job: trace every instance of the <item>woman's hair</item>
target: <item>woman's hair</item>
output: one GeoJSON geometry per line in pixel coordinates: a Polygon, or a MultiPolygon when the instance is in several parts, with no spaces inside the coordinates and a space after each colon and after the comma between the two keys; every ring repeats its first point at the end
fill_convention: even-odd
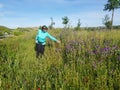
{"type": "Polygon", "coordinates": [[[45,24],[44,26],[43,24],[42,29],[48,30],[48,28],[45,24]]]}

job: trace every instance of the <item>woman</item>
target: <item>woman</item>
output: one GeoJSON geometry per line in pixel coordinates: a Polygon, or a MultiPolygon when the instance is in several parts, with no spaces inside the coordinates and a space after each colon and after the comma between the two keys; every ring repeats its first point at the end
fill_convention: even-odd
{"type": "Polygon", "coordinates": [[[51,39],[51,40],[56,42],[59,43],[61,42],[47,32],[48,30],[47,26],[43,25],[42,28],[43,29],[39,29],[37,34],[36,37],[36,57],[38,58],[40,54],[42,56],[44,53],[45,48],[44,50],[45,47],[46,41],[46,39],[47,37],[51,39]]]}

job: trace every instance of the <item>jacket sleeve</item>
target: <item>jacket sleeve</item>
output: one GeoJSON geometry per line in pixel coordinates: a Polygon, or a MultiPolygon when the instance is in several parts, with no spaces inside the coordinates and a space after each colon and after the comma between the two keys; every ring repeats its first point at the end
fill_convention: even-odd
{"type": "Polygon", "coordinates": [[[57,39],[48,33],[47,36],[49,38],[53,41],[57,41],[57,39]]]}
{"type": "Polygon", "coordinates": [[[35,42],[38,43],[38,36],[39,32],[38,32],[35,39],[35,42]]]}

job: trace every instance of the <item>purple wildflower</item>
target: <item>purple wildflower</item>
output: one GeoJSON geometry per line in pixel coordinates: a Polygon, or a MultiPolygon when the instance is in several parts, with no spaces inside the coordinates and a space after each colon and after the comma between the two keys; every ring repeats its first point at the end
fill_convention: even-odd
{"type": "Polygon", "coordinates": [[[111,49],[109,47],[105,47],[104,50],[106,52],[107,52],[111,49]]]}
{"type": "Polygon", "coordinates": [[[93,50],[92,52],[93,54],[97,54],[97,50],[93,50]]]}

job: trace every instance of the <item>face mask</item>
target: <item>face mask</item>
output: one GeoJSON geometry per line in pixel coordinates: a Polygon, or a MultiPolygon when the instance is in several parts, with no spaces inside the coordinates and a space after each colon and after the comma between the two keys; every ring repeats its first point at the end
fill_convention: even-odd
{"type": "Polygon", "coordinates": [[[44,33],[48,31],[46,30],[42,30],[44,33]]]}

